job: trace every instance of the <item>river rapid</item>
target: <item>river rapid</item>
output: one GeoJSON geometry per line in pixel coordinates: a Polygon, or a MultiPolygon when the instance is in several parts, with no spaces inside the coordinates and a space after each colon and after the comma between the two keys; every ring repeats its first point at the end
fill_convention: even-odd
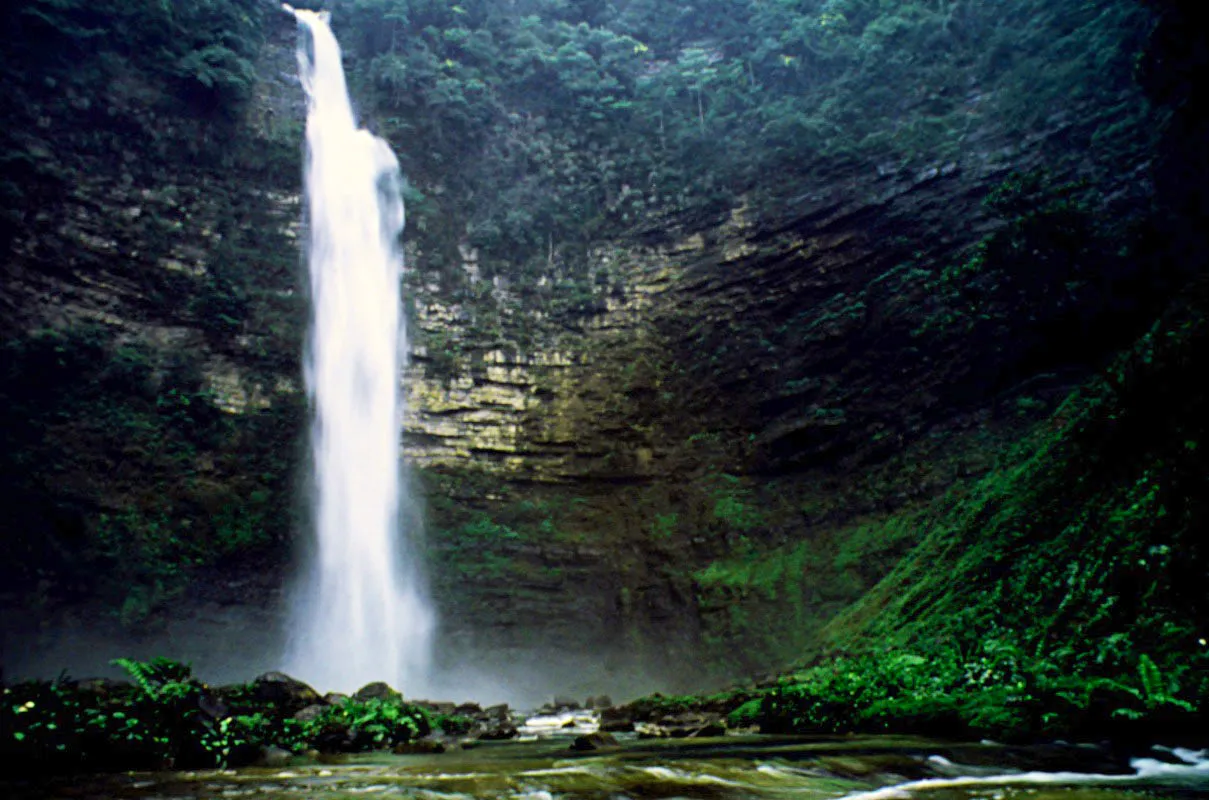
{"type": "Polygon", "coordinates": [[[0,795],[18,800],[37,798],[127,798],[145,800],[176,798],[416,798],[420,800],[465,800],[469,798],[498,798],[502,800],[645,800],[649,798],[701,798],[705,800],[740,798],[801,798],[809,800],[1116,800],[1209,798],[1209,751],[1156,748],[1142,758],[1122,759],[1098,747],[1058,745],[1013,748],[988,742],[963,744],[898,737],[781,738],[760,736],[731,736],[712,739],[678,740],[622,740],[616,748],[580,753],[570,750],[570,738],[556,737],[536,741],[480,744],[472,748],[436,755],[364,755],[328,760],[300,759],[275,768],[148,773],[65,778],[26,784],[6,784],[0,777],[0,795]]]}

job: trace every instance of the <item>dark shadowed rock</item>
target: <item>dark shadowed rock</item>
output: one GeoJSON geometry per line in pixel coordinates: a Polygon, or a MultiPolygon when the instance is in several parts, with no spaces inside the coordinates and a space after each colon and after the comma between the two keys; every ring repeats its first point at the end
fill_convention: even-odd
{"type": "Polygon", "coordinates": [[[384,682],[373,682],[364,686],[353,695],[354,699],[361,701],[374,700],[398,700],[402,698],[402,694],[384,682]]]}
{"type": "Polygon", "coordinates": [[[262,749],[259,759],[257,761],[258,766],[271,767],[280,767],[286,765],[294,755],[287,750],[274,746],[267,746],[262,749]]]}
{"type": "Polygon", "coordinates": [[[576,737],[571,746],[571,750],[582,751],[591,751],[608,749],[617,747],[619,742],[609,733],[601,731],[576,737]]]}
{"type": "Polygon", "coordinates": [[[456,713],[457,706],[454,702],[442,701],[417,700],[412,704],[420,707],[431,713],[435,714],[450,715],[456,713]]]}
{"type": "Polygon", "coordinates": [[[447,752],[448,744],[440,738],[435,736],[427,736],[420,739],[395,745],[393,752],[397,754],[437,754],[447,752]]]}
{"type": "Polygon", "coordinates": [[[294,714],[294,719],[303,722],[309,722],[314,720],[323,715],[329,706],[322,704],[315,704],[306,707],[294,714]]]}
{"type": "Polygon", "coordinates": [[[346,701],[350,699],[348,695],[336,692],[329,692],[323,696],[323,702],[329,705],[341,705],[346,701]]]}
{"type": "Polygon", "coordinates": [[[492,741],[505,740],[516,738],[519,734],[517,727],[509,720],[501,720],[489,726],[479,734],[478,738],[484,740],[492,741]]]}
{"type": "Polygon", "coordinates": [[[478,717],[482,715],[483,711],[480,705],[476,703],[464,703],[459,705],[454,709],[453,713],[460,716],[474,717],[478,717]]]}
{"type": "Polygon", "coordinates": [[[680,714],[665,716],[655,721],[637,723],[634,727],[640,738],[693,738],[725,735],[726,730],[725,725],[718,715],[693,712],[686,712],[680,714]]]}
{"type": "Polygon", "coordinates": [[[602,721],[600,725],[600,730],[605,732],[614,733],[633,732],[635,728],[633,721],[628,718],[620,718],[607,721],[602,721]]]}
{"type": "Polygon", "coordinates": [[[321,698],[313,688],[306,684],[281,672],[268,672],[256,678],[250,686],[249,698],[258,704],[271,703],[286,714],[293,714],[308,706],[319,703],[321,698]]]}
{"type": "Polygon", "coordinates": [[[634,730],[634,722],[629,709],[625,706],[617,707],[611,706],[600,709],[600,730],[607,732],[630,732],[634,730]]]}
{"type": "Polygon", "coordinates": [[[509,704],[499,704],[491,706],[484,710],[483,715],[490,720],[507,720],[511,718],[509,704]]]}
{"type": "Polygon", "coordinates": [[[228,716],[230,712],[230,708],[223,698],[220,692],[206,689],[202,691],[198,699],[198,707],[202,714],[213,720],[218,720],[228,716]]]}

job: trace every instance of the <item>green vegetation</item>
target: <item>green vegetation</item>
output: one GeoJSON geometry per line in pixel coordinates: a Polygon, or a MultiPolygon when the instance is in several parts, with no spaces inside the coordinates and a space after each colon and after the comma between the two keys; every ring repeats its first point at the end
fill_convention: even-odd
{"type": "Polygon", "coordinates": [[[1138,655],[1134,670],[1111,678],[1069,671],[1069,666],[1022,650],[1011,632],[999,631],[1000,637],[990,635],[969,651],[943,647],[911,651],[887,651],[835,658],[788,676],[762,696],[758,710],[745,710],[766,732],[779,733],[908,733],[963,738],[1031,739],[1046,737],[1112,738],[1121,741],[1145,741],[1156,736],[1187,737],[1200,730],[1197,691],[1203,691],[1187,668],[1164,676],[1147,654],[1138,655]]]}
{"type": "Polygon", "coordinates": [[[402,148],[405,171],[423,185],[442,185],[415,209],[421,226],[453,263],[454,232],[466,229],[494,263],[557,260],[565,265],[588,239],[675,210],[711,211],[730,207],[742,193],[778,199],[798,185],[785,175],[816,175],[842,163],[935,165],[971,146],[988,126],[1007,126],[1022,133],[1050,124],[1052,116],[1083,105],[1114,108],[1112,130],[1098,137],[1103,146],[1130,137],[1145,120],[1145,104],[1122,96],[1149,17],[1141,5],[1123,0],[1076,3],[1019,2],[1008,11],[971,0],[923,0],[894,4],[875,0],[811,0],[799,3],[697,1],[671,10],[661,3],[579,4],[553,0],[522,0],[504,9],[489,0],[349,0],[334,7],[334,23],[345,43],[356,94],[370,102],[375,123],[390,139],[421,145],[402,148]]]}
{"type": "Polygon", "coordinates": [[[465,578],[487,578],[493,581],[511,581],[559,584],[563,578],[560,569],[548,563],[550,551],[580,540],[579,527],[590,510],[585,498],[554,491],[527,491],[522,499],[493,503],[484,502],[481,494],[496,490],[489,477],[470,471],[464,473],[448,472],[423,474],[425,492],[428,499],[429,549],[438,585],[461,584],[465,578]]]}
{"type": "Polygon", "coordinates": [[[1085,182],[1060,181],[1040,170],[1027,173],[1013,173],[986,196],[982,203],[988,213],[1003,224],[967,250],[959,261],[946,265],[928,280],[933,312],[913,334],[980,336],[995,339],[995,332],[1027,325],[1031,333],[1022,343],[999,345],[1023,349],[1060,330],[1067,341],[1056,343],[1061,352],[1077,348],[1085,337],[1101,340],[1113,333],[1103,321],[1118,313],[1122,294],[1139,295],[1136,302],[1146,303],[1146,287],[1154,283],[1154,277],[1144,274],[1154,267],[1136,253],[1138,219],[1099,219],[1093,211],[1103,199],[1085,182]],[[1097,329],[1090,330],[1089,308],[1098,309],[1097,329]]]}
{"type": "MultiPolygon", "coordinates": [[[[256,684],[212,688],[193,678],[187,665],[158,657],[149,663],[120,658],[113,663],[127,670],[133,683],[93,682],[82,685],[62,677],[57,681],[23,683],[4,688],[0,708],[0,756],[20,774],[100,770],[224,767],[248,765],[261,759],[266,748],[274,747],[296,754],[311,750],[326,752],[354,752],[384,749],[413,741],[430,733],[434,724],[423,709],[398,699],[345,699],[337,704],[317,704],[311,713],[294,716],[301,710],[266,698],[256,684]]],[[[453,717],[437,720],[446,731],[452,731],[465,721],[453,717]]]]}
{"type": "Polygon", "coordinates": [[[695,575],[704,613],[726,612],[717,629],[723,642],[738,634],[776,659],[811,650],[828,654],[789,672],[763,697],[757,718],[763,730],[785,732],[905,732],[974,737],[1110,736],[1119,739],[1191,736],[1202,729],[1209,689],[1203,581],[1207,563],[1203,538],[1205,398],[1193,383],[1209,361],[1209,296],[1203,279],[1135,345],[1004,452],[986,475],[960,482],[930,502],[829,532],[825,538],[740,554],[713,563],[695,575]],[[859,582],[838,596],[861,598],[836,616],[825,600],[847,572],[879,560],[890,574],[868,589],[859,582]]]}
{"type": "Polygon", "coordinates": [[[0,352],[0,403],[23,424],[6,427],[0,441],[0,495],[11,513],[0,543],[6,580],[17,586],[45,585],[42,591],[61,596],[62,586],[85,587],[128,626],[140,622],[156,607],[180,592],[194,570],[237,555],[245,557],[287,536],[291,520],[279,510],[289,504],[301,409],[278,397],[278,406],[238,416],[223,411],[199,364],[186,353],[156,351],[135,341],[122,341],[106,328],[79,326],[63,332],[47,331],[7,342],[0,352]],[[245,452],[249,440],[261,445],[254,455],[245,452]],[[280,449],[263,446],[276,441],[280,449]]]}
{"type": "Polygon", "coordinates": [[[157,97],[162,103],[183,99],[195,112],[233,114],[254,80],[252,60],[260,43],[266,11],[264,4],[249,4],[223,0],[183,0],[131,3],[120,0],[16,0],[5,7],[4,60],[0,67],[8,71],[36,67],[85,86],[106,79],[124,69],[134,69],[178,83],[177,92],[157,97]],[[99,49],[109,60],[96,57],[99,49]]]}

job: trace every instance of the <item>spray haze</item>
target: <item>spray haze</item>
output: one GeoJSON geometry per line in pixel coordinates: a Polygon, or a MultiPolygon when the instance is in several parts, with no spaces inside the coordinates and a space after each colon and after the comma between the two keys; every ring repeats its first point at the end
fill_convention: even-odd
{"type": "Polygon", "coordinates": [[[412,691],[426,679],[434,623],[415,556],[415,527],[398,448],[402,409],[400,378],[406,346],[400,299],[402,256],[398,241],[404,222],[398,162],[386,143],[357,127],[347,90],[338,43],[328,25],[327,15],[287,7],[305,30],[298,51],[301,78],[308,100],[305,179],[309,228],[307,251],[312,307],[304,370],[313,413],[311,444],[313,477],[310,486],[316,549],[297,589],[291,611],[286,669],[323,689],[350,691],[370,681],[385,680],[412,691]]]}

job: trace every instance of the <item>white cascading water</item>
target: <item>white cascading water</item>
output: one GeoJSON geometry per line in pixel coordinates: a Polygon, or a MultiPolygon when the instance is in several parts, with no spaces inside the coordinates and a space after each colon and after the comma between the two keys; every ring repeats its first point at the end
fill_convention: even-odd
{"type": "Polygon", "coordinates": [[[313,521],[318,545],[294,600],[285,669],[322,690],[352,691],[371,681],[384,681],[409,692],[426,680],[433,621],[417,565],[399,445],[402,408],[400,380],[406,346],[399,295],[403,263],[399,240],[404,221],[399,164],[386,142],[357,127],[349,98],[338,45],[325,14],[286,7],[305,30],[298,51],[301,80],[308,98],[305,181],[309,227],[308,257],[312,309],[304,372],[312,409],[313,521]]]}

